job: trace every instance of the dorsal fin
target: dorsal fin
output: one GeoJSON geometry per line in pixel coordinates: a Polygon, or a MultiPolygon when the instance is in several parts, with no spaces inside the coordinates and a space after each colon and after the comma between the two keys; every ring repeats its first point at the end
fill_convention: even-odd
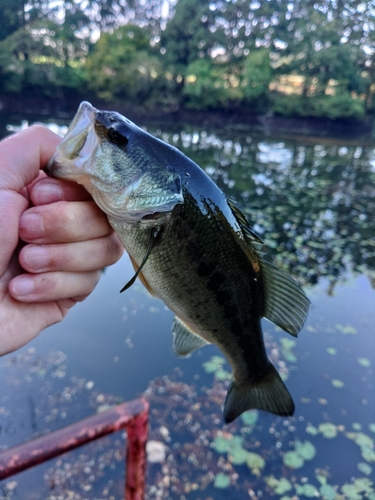
{"type": "Polygon", "coordinates": [[[302,327],[306,319],[310,303],[304,292],[294,280],[282,271],[267,262],[262,260],[262,240],[251,227],[248,222],[245,215],[238,207],[233,199],[227,197],[227,202],[240,226],[250,249],[249,256],[254,270],[257,276],[262,280],[264,295],[264,307],[263,316],[290,334],[296,336],[302,327]]]}
{"type": "Polygon", "coordinates": [[[255,246],[256,250],[259,244],[263,245],[263,241],[259,235],[253,230],[248,221],[245,215],[237,205],[235,201],[231,197],[226,196],[227,202],[232,212],[240,226],[246,238],[248,238],[251,244],[255,246]]]}

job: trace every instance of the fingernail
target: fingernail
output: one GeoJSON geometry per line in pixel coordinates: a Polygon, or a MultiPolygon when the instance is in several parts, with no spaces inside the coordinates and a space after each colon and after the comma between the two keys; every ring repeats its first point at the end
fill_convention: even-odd
{"type": "Polygon", "coordinates": [[[19,297],[27,295],[33,292],[34,290],[34,282],[32,279],[25,276],[26,277],[17,277],[19,278],[13,280],[12,287],[13,289],[13,293],[19,297]]]}
{"type": "Polygon", "coordinates": [[[37,245],[33,246],[34,245],[29,245],[24,248],[23,253],[23,258],[29,270],[35,272],[39,272],[45,269],[49,263],[49,253],[44,246],[37,245]]]}
{"type": "Polygon", "coordinates": [[[47,204],[63,200],[63,193],[61,187],[59,183],[53,180],[49,179],[41,180],[43,181],[38,182],[35,186],[33,194],[33,200],[39,204],[47,204]]]}
{"type": "Polygon", "coordinates": [[[25,213],[20,217],[19,227],[19,231],[23,236],[27,236],[29,238],[39,238],[43,236],[43,232],[42,221],[41,217],[37,214],[33,213],[25,213]]]}

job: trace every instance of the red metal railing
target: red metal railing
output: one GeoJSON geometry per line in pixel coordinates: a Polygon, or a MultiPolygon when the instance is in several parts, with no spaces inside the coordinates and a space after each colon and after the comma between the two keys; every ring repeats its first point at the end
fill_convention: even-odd
{"type": "Polygon", "coordinates": [[[102,413],[92,416],[54,432],[34,439],[4,451],[0,453],[0,480],[4,479],[99,438],[124,428],[127,428],[125,485],[125,500],[143,500],[145,491],[146,455],[146,445],[148,433],[148,415],[149,405],[145,399],[137,399],[114,407],[102,413]]]}

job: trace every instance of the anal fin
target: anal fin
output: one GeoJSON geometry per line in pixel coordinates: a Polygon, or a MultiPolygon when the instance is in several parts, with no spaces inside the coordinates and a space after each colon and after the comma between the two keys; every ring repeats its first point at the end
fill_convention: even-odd
{"type": "Polygon", "coordinates": [[[176,354],[183,357],[188,355],[195,350],[209,343],[198,335],[193,332],[188,326],[177,317],[175,317],[173,323],[172,329],[173,335],[173,347],[176,354]]]}

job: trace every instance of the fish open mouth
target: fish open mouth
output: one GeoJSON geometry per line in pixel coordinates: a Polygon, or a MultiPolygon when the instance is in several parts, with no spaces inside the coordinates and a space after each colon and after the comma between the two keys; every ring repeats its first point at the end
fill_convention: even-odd
{"type": "Polygon", "coordinates": [[[47,175],[62,178],[69,176],[73,179],[72,175],[74,171],[79,171],[83,165],[91,155],[98,142],[94,129],[95,118],[98,110],[92,106],[89,102],[85,101],[80,104],[78,110],[71,123],[65,136],[62,141],[57,147],[55,153],[44,169],[47,175]],[[73,168],[68,168],[69,163],[73,168]],[[65,165],[64,169],[61,165],[65,165]]]}

